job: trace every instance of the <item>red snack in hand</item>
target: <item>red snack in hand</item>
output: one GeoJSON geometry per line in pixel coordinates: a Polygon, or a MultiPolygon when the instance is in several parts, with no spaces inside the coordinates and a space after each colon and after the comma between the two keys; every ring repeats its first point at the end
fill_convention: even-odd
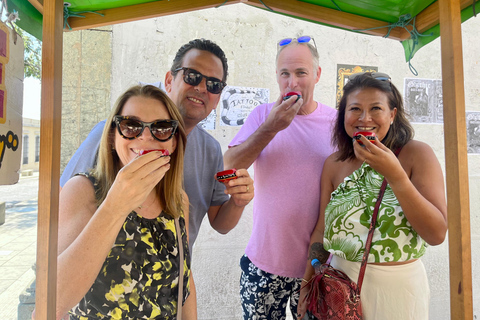
{"type": "Polygon", "coordinates": [[[236,169],[231,169],[227,170],[221,171],[216,174],[216,179],[220,182],[226,182],[230,180],[238,178],[236,175],[236,169]]]}
{"type": "Polygon", "coordinates": [[[363,144],[361,140],[360,139],[361,135],[366,136],[364,137],[372,143],[375,143],[375,138],[376,136],[374,132],[364,131],[358,131],[360,132],[355,132],[353,136],[359,144],[363,146],[363,144]]]}
{"type": "Polygon", "coordinates": [[[160,151],[162,152],[162,156],[166,156],[170,155],[169,151],[166,149],[152,149],[148,150],[140,150],[138,154],[139,155],[141,156],[142,155],[155,151],[160,151]]]}
{"type": "Polygon", "coordinates": [[[301,92],[295,91],[291,91],[293,92],[289,92],[284,95],[283,98],[284,101],[288,99],[292,96],[297,95],[297,100],[294,102],[297,102],[301,97],[301,92]]]}

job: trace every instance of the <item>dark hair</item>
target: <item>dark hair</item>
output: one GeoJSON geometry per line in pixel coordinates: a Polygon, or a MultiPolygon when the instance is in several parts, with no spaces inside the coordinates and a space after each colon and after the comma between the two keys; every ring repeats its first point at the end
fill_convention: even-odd
{"type": "Polygon", "coordinates": [[[360,89],[372,88],[377,89],[385,93],[388,98],[388,103],[390,110],[397,109],[396,115],[390,128],[382,142],[386,146],[393,151],[400,147],[402,147],[414,137],[414,130],[407,119],[407,115],[404,109],[402,96],[396,87],[392,84],[390,80],[380,80],[373,77],[371,73],[366,73],[355,77],[344,86],[343,95],[338,105],[338,112],[333,134],[332,139],[332,144],[338,148],[338,155],[337,160],[340,161],[350,160],[355,158],[352,139],[347,133],[344,126],[346,105],[348,96],[353,92],[360,89]]]}
{"type": "Polygon", "coordinates": [[[172,65],[171,72],[174,77],[179,72],[174,70],[182,67],[183,59],[187,52],[193,49],[201,50],[209,52],[213,54],[221,60],[223,67],[223,77],[222,81],[226,81],[228,74],[228,68],[227,59],[223,50],[215,43],[209,40],[201,38],[202,39],[195,39],[182,46],[177,52],[172,65]]]}

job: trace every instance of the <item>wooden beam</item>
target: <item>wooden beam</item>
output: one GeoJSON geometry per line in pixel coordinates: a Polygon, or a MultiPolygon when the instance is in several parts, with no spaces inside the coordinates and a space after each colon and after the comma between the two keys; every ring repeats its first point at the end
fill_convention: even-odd
{"type": "Polygon", "coordinates": [[[56,289],[57,261],[58,223],[58,206],[60,166],[61,118],[62,76],[63,32],[63,0],[44,0],[42,56],[42,76],[40,138],[40,148],[38,211],[37,253],[36,268],[36,320],[56,319],[56,289]]]}
{"type": "MultiPolygon", "coordinates": [[[[180,13],[188,12],[203,9],[213,8],[222,5],[226,1],[222,0],[178,0],[174,1],[158,1],[122,7],[96,11],[104,16],[91,13],[82,14],[86,18],[70,17],[68,21],[72,31],[115,24],[128,22],[180,13]]],[[[229,1],[225,4],[232,4],[242,2],[239,0],[229,1]]]]}
{"type": "Polygon", "coordinates": [[[44,11],[43,10],[43,0],[28,0],[30,3],[31,4],[43,15],[44,11]]]}
{"type": "MultiPolygon", "coordinates": [[[[436,1],[419,13],[416,18],[415,25],[417,29],[421,34],[427,31],[431,28],[439,24],[440,19],[439,8],[439,3],[440,2],[436,1]]],[[[460,6],[461,10],[462,10],[473,4],[472,3],[472,0],[460,0],[460,6]]],[[[402,30],[402,36],[403,40],[411,38],[409,34],[406,30],[402,30]]]]}
{"type": "Polygon", "coordinates": [[[443,92],[444,132],[445,146],[447,196],[448,210],[450,285],[451,320],[473,320],[472,279],[471,252],[471,238],[470,223],[467,143],[464,86],[460,0],[439,0],[439,9],[441,40],[443,92]]]}
{"type": "MultiPolygon", "coordinates": [[[[327,8],[304,2],[295,0],[261,0],[245,0],[244,3],[261,8],[266,9],[265,5],[277,12],[305,19],[310,20],[345,29],[352,30],[360,30],[374,28],[380,28],[361,32],[382,37],[387,34],[389,28],[383,27],[390,23],[343,12],[333,9],[327,8]]],[[[401,32],[402,28],[397,27],[390,32],[389,39],[400,40],[401,32]]]]}

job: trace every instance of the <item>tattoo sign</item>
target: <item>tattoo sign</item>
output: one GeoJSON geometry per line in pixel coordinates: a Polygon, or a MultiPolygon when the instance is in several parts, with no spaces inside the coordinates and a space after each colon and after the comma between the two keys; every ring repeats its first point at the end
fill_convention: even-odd
{"type": "Polygon", "coordinates": [[[209,115],[203,120],[198,124],[204,129],[207,130],[215,130],[216,126],[216,120],[217,116],[216,109],[213,109],[209,115]]]}
{"type": "Polygon", "coordinates": [[[244,122],[250,112],[257,106],[261,104],[268,103],[269,97],[269,89],[261,88],[244,87],[226,86],[222,93],[221,99],[221,114],[220,125],[225,126],[241,126],[244,122]]]}

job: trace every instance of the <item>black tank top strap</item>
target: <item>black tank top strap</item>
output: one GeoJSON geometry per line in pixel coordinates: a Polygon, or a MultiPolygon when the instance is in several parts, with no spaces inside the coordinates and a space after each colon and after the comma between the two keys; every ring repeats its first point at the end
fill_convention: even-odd
{"type": "Polygon", "coordinates": [[[90,181],[94,187],[95,193],[97,193],[98,189],[98,185],[97,181],[94,176],[89,173],[84,172],[80,172],[78,173],[77,173],[73,176],[83,176],[90,180],[90,181]]]}

